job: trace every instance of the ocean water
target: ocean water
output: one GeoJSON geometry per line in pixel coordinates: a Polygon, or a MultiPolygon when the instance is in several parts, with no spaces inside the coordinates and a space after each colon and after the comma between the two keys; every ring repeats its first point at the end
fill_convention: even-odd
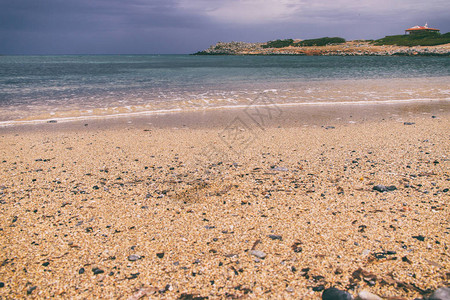
{"type": "Polygon", "coordinates": [[[137,55],[118,56],[0,56],[0,126],[33,122],[45,122],[51,119],[66,120],[112,117],[121,115],[165,113],[179,111],[217,109],[236,106],[246,106],[261,98],[284,105],[340,105],[348,103],[380,103],[400,101],[450,101],[450,57],[371,57],[244,56],[137,55]]]}

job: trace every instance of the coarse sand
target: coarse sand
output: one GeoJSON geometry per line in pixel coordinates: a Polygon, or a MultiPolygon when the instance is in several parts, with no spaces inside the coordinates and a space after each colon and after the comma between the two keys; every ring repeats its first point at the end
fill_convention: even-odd
{"type": "Polygon", "coordinates": [[[379,116],[318,119],[310,122],[263,122],[267,114],[252,119],[249,114],[232,116],[219,126],[198,126],[182,124],[183,115],[175,116],[179,120],[158,127],[154,122],[125,123],[118,126],[104,126],[91,124],[54,124],[0,129],[0,299],[15,299],[27,297],[81,299],[137,299],[141,298],[190,299],[197,297],[224,298],[319,299],[323,289],[334,286],[355,295],[362,289],[386,298],[395,296],[411,299],[428,295],[437,288],[449,285],[450,273],[449,145],[450,117],[446,108],[435,113],[419,112],[379,116]],[[384,192],[373,190],[376,185],[395,186],[384,192]]]}

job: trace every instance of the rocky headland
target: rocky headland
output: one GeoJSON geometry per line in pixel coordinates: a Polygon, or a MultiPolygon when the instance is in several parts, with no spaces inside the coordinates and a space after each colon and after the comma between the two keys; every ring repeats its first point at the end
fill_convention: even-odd
{"type": "Polygon", "coordinates": [[[290,46],[279,48],[273,48],[267,47],[267,43],[226,42],[219,42],[205,50],[195,53],[195,55],[295,55],[318,56],[450,56],[450,43],[436,46],[416,46],[376,45],[368,41],[355,41],[350,41],[340,44],[333,44],[322,46],[290,46]]]}

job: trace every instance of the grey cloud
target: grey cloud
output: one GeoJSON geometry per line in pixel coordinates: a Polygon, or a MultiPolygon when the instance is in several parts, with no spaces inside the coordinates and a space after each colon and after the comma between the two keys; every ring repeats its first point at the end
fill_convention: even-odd
{"type": "MultiPolygon", "coordinates": [[[[276,10],[283,17],[255,22],[239,23],[217,15],[223,5],[231,2],[222,0],[32,0],[0,0],[0,53],[12,54],[83,53],[191,53],[202,49],[218,41],[240,40],[254,42],[282,38],[311,38],[325,36],[341,36],[348,39],[380,38],[386,35],[401,34],[406,27],[427,23],[431,26],[439,28],[444,32],[450,31],[450,21],[447,13],[450,9],[450,4],[443,0],[417,1],[398,0],[395,8],[383,7],[383,3],[395,3],[387,0],[372,0],[362,1],[340,0],[313,2],[302,0],[282,0],[287,9],[276,10]],[[405,3],[404,7],[398,3],[405,3]]],[[[233,18],[233,11],[223,11],[233,18]]],[[[241,11],[240,16],[245,18],[246,14],[241,11]]],[[[240,1],[232,0],[235,6],[240,1]]],[[[277,1],[273,0],[272,5],[276,5],[277,1]]]]}

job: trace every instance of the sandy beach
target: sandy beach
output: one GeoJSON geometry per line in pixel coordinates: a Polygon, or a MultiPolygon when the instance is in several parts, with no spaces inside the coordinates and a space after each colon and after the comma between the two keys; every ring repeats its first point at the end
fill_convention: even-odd
{"type": "Polygon", "coordinates": [[[253,107],[243,110],[114,119],[109,121],[58,123],[0,128],[0,299],[38,298],[93,299],[140,299],[153,298],[176,299],[261,298],[269,299],[320,299],[324,289],[334,286],[355,296],[363,289],[387,299],[410,299],[427,296],[440,287],[449,286],[450,275],[449,238],[450,231],[449,184],[450,116],[448,101],[434,104],[344,106],[337,110],[330,107],[253,107]]]}

